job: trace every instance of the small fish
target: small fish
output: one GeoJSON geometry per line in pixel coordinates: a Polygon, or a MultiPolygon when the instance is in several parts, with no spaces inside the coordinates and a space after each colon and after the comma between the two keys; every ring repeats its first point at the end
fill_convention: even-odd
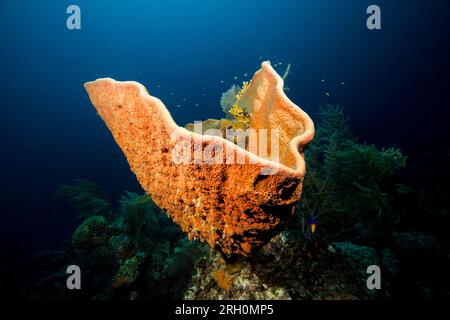
{"type": "Polygon", "coordinates": [[[235,75],[234,80],[237,80],[238,78],[238,76],[236,76],[235,75]]]}
{"type": "Polygon", "coordinates": [[[311,233],[312,234],[314,234],[315,231],[317,226],[317,219],[314,213],[311,214],[311,215],[308,223],[310,227],[311,233]]]}
{"type": "Polygon", "coordinates": [[[176,107],[179,108],[182,106],[179,104],[177,104],[176,107]]]}
{"type": "Polygon", "coordinates": [[[278,65],[280,65],[280,66],[284,64],[281,62],[279,62],[278,65]]]}
{"type": "Polygon", "coordinates": [[[183,98],[183,101],[187,101],[187,98],[183,98]]]}
{"type": "Polygon", "coordinates": [[[202,96],[206,96],[206,93],[202,93],[202,96]]]}
{"type": "Polygon", "coordinates": [[[345,85],[345,82],[341,82],[341,85],[345,85]]]}
{"type": "Polygon", "coordinates": [[[170,95],[173,96],[173,92],[170,92],[170,95]]]}
{"type": "Polygon", "coordinates": [[[325,82],[326,80],[325,79],[321,79],[321,82],[325,82]]]}
{"type": "Polygon", "coordinates": [[[194,105],[197,107],[200,105],[197,103],[194,105]]]}
{"type": "Polygon", "coordinates": [[[288,92],[290,89],[289,87],[284,87],[284,91],[288,92]]]}
{"type": "Polygon", "coordinates": [[[246,73],[244,73],[243,76],[246,77],[249,75],[246,73]]]}
{"type": "Polygon", "coordinates": [[[330,96],[331,94],[328,92],[325,93],[326,96],[330,96]]]}
{"type": "Polygon", "coordinates": [[[262,60],[262,56],[259,56],[259,60],[262,60]]]}
{"type": "Polygon", "coordinates": [[[220,83],[224,83],[224,80],[220,80],[220,83]]]}
{"type": "Polygon", "coordinates": [[[279,64],[274,64],[274,67],[277,67],[278,65],[279,64]]]}
{"type": "Polygon", "coordinates": [[[162,86],[158,84],[158,85],[155,86],[158,88],[160,88],[162,86]]]}

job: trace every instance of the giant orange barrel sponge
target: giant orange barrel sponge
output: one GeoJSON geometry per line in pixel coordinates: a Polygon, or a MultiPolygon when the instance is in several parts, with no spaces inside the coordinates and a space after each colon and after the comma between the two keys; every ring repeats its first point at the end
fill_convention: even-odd
{"type": "Polygon", "coordinates": [[[263,62],[260,70],[256,72],[240,100],[251,112],[249,135],[258,143],[244,148],[222,137],[192,132],[176,124],[162,101],[148,93],[144,86],[133,81],[121,82],[106,78],[86,83],[85,87],[95,108],[108,127],[117,143],[123,151],[140,184],[158,206],[164,210],[191,238],[200,239],[227,255],[249,255],[266,243],[274,236],[281,231],[293,213],[295,205],[300,199],[303,179],[306,171],[303,150],[314,136],[314,125],[309,116],[296,105],[288,99],[283,90],[283,80],[267,62],[263,62]]]}

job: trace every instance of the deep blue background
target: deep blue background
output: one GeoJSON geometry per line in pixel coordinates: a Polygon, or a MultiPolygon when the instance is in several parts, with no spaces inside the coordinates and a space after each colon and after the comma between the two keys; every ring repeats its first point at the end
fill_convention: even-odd
{"type": "Polygon", "coordinates": [[[114,198],[124,190],[140,190],[135,178],[107,129],[92,107],[83,88],[84,82],[107,76],[120,80],[136,80],[146,85],[151,94],[163,100],[179,124],[222,115],[219,103],[220,96],[232,83],[244,81],[243,73],[248,73],[247,81],[259,67],[261,59],[284,64],[277,69],[281,74],[289,61],[293,67],[287,82],[289,97],[314,117],[319,105],[329,103],[343,106],[353,129],[361,139],[380,146],[398,145],[413,161],[425,153],[449,152],[448,108],[450,99],[449,76],[449,0],[370,0],[248,1],[244,0],[198,1],[106,1],[94,0],[58,1],[54,0],[36,1],[0,0],[0,60],[1,116],[0,121],[2,206],[1,211],[0,238],[2,251],[15,253],[61,246],[76,224],[75,214],[52,195],[58,185],[76,178],[86,178],[101,184],[114,198]],[[377,3],[382,9],[382,31],[369,31],[366,27],[366,7],[377,3]],[[66,27],[66,7],[71,4],[80,5],[82,13],[82,31],[69,31],[66,27]]]}

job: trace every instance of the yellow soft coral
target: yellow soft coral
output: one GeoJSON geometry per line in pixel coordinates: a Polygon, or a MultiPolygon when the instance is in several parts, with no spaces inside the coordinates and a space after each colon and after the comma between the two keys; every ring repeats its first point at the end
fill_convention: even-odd
{"type": "Polygon", "coordinates": [[[236,120],[232,121],[232,126],[234,130],[243,129],[245,129],[244,130],[248,128],[250,124],[250,114],[242,108],[236,103],[235,103],[229,112],[235,119],[236,120]]]}
{"type": "Polygon", "coordinates": [[[240,90],[236,96],[237,102],[240,100],[247,90],[249,86],[249,82],[243,81],[241,90],[240,90]]]}
{"type": "Polygon", "coordinates": [[[239,106],[239,103],[241,99],[246,92],[249,86],[249,82],[244,81],[242,84],[242,87],[236,96],[236,101],[233,105],[229,112],[234,117],[236,121],[242,122],[246,124],[250,122],[250,116],[248,112],[243,108],[239,106]]]}
{"type": "Polygon", "coordinates": [[[238,120],[246,115],[247,113],[243,108],[239,107],[238,103],[234,103],[232,107],[229,111],[229,113],[235,117],[238,120]]]}

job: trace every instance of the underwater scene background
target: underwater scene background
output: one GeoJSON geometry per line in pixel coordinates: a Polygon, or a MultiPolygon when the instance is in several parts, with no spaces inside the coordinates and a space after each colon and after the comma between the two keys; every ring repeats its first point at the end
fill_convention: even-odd
{"type": "Polygon", "coordinates": [[[450,299],[450,250],[448,198],[449,192],[449,74],[450,3],[444,0],[246,1],[138,1],[23,1],[1,0],[0,5],[0,84],[2,96],[1,136],[2,156],[0,247],[0,289],[3,296],[14,299],[356,299],[450,299]],[[101,77],[138,81],[166,105],[178,125],[184,126],[195,121],[226,118],[231,105],[220,98],[232,87],[250,79],[266,60],[282,76],[290,65],[284,88],[287,97],[309,114],[315,123],[315,136],[304,152],[307,168],[302,195],[286,228],[252,257],[225,257],[202,242],[189,240],[140,187],[123,154],[89,100],[83,84],[101,77]],[[79,265],[83,273],[83,290],[66,289],[67,266],[72,264],[79,265]],[[382,30],[369,30],[366,25],[368,6],[374,3],[382,9],[382,30]],[[366,267],[377,264],[382,270],[382,290],[368,290],[366,267]],[[75,4],[81,9],[81,30],[69,30],[66,25],[68,5],[75,4]]]}

